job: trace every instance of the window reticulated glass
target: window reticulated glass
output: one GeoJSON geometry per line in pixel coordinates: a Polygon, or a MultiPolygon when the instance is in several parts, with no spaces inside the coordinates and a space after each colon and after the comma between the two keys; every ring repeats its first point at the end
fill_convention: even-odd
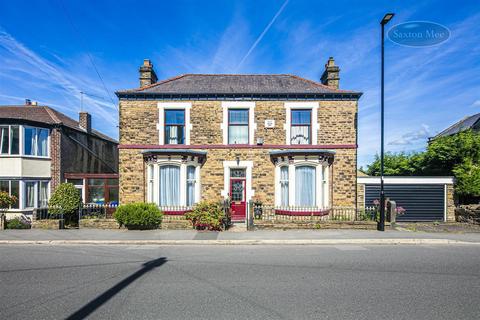
{"type": "Polygon", "coordinates": [[[311,144],[311,110],[291,110],[291,144],[311,144]]]}
{"type": "Polygon", "coordinates": [[[281,206],[289,206],[289,171],[288,166],[282,166],[280,169],[280,178],[281,198],[281,206]]]}

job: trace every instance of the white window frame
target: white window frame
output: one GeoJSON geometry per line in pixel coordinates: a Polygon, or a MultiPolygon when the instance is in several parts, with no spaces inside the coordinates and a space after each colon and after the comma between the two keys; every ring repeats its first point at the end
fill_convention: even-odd
{"type": "Polygon", "coordinates": [[[21,147],[22,147],[21,151],[21,155],[28,157],[43,158],[43,159],[48,158],[50,158],[50,153],[51,135],[51,131],[49,128],[30,126],[20,126],[23,128],[21,129],[22,133],[21,136],[22,140],[21,147]],[[27,129],[35,129],[36,138],[34,147],[35,153],[38,153],[37,145],[38,141],[38,130],[43,129],[43,130],[47,130],[48,134],[47,139],[47,155],[45,156],[40,156],[36,154],[32,155],[28,154],[25,153],[25,142],[24,140],[25,136],[25,132],[23,132],[27,129]]]}
{"type": "Polygon", "coordinates": [[[286,160],[278,162],[275,167],[275,207],[282,207],[281,202],[281,190],[280,181],[281,173],[280,168],[284,166],[288,166],[289,176],[289,207],[295,208],[295,180],[296,182],[295,171],[296,167],[301,166],[310,166],[315,168],[316,177],[315,182],[316,189],[315,196],[315,206],[321,209],[329,209],[329,171],[330,167],[326,162],[317,160],[313,157],[307,157],[307,159],[302,159],[286,160]]]}
{"type": "Polygon", "coordinates": [[[185,161],[180,158],[170,158],[172,159],[165,158],[161,158],[154,162],[147,163],[147,202],[154,203],[161,208],[168,208],[171,206],[160,206],[159,201],[159,195],[160,197],[159,189],[160,167],[163,166],[171,165],[180,167],[180,202],[178,206],[187,207],[186,202],[187,178],[187,166],[195,166],[195,195],[194,204],[199,202],[201,199],[201,190],[200,169],[201,165],[196,161],[185,161]],[[149,168],[153,165],[153,171],[149,168]],[[153,178],[151,175],[153,172],[153,178]]]}
{"type": "Polygon", "coordinates": [[[25,179],[27,180],[22,180],[20,181],[19,190],[19,196],[23,199],[19,199],[20,203],[20,208],[24,210],[29,210],[33,209],[38,208],[39,195],[40,185],[41,182],[46,182],[47,184],[47,201],[50,199],[51,185],[49,180],[45,180],[25,179]],[[33,182],[34,184],[34,206],[32,207],[27,207],[26,202],[27,201],[26,194],[26,183],[28,182],[33,182]]]}
{"type": "Polygon", "coordinates": [[[159,115],[159,121],[157,124],[157,129],[159,133],[159,145],[165,145],[165,110],[185,110],[185,138],[184,145],[190,145],[190,134],[192,129],[191,118],[191,112],[192,103],[188,102],[158,102],[157,104],[159,115]]]}
{"type": "Polygon", "coordinates": [[[223,144],[228,146],[228,131],[229,127],[228,118],[228,113],[229,109],[249,109],[249,125],[248,123],[249,140],[248,145],[255,145],[255,132],[257,128],[255,121],[255,102],[245,101],[223,101],[221,105],[222,105],[222,110],[223,120],[220,126],[223,133],[223,144]]]}
{"type": "Polygon", "coordinates": [[[319,102],[286,102],[284,103],[286,115],[286,121],[284,125],[284,128],[286,132],[286,145],[291,145],[291,113],[292,109],[298,109],[311,110],[311,145],[316,145],[318,142],[318,132],[319,128],[318,117],[319,102]]]}

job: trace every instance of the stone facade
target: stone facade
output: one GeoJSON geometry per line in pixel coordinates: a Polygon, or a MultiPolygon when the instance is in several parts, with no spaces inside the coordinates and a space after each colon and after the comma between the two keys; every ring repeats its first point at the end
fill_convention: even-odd
{"type": "MultiPolygon", "coordinates": [[[[285,101],[255,101],[254,118],[256,125],[254,141],[262,137],[265,144],[261,146],[237,147],[233,145],[223,145],[223,131],[221,127],[223,119],[222,101],[188,101],[192,105],[190,113],[190,145],[184,148],[207,151],[207,159],[200,171],[201,177],[201,199],[206,200],[218,200],[222,198],[221,191],[224,187],[224,174],[223,161],[253,161],[252,176],[252,186],[255,198],[267,204],[273,204],[275,193],[275,167],[270,158],[269,151],[274,150],[283,150],[291,148],[286,144],[286,131],[284,127],[286,120],[285,101]],[[266,119],[275,119],[275,128],[265,128],[266,119]]],[[[357,112],[357,100],[320,100],[318,111],[318,145],[312,145],[309,149],[327,149],[335,151],[334,160],[330,168],[330,206],[356,207],[356,170],[357,152],[356,148],[357,134],[356,122],[357,112]]],[[[146,186],[145,165],[141,150],[159,146],[159,133],[157,127],[159,117],[157,103],[166,100],[130,100],[120,99],[120,145],[119,149],[120,203],[143,202],[146,198],[146,186]]]]}
{"type": "Polygon", "coordinates": [[[447,212],[447,221],[451,222],[455,221],[455,210],[456,206],[455,205],[454,190],[454,186],[453,184],[450,184],[446,185],[447,190],[446,194],[447,198],[446,200],[447,212]]]}

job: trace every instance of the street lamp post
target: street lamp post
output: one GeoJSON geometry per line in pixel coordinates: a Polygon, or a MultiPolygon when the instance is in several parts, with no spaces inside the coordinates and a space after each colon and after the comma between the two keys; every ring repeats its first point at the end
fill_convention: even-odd
{"type": "Polygon", "coordinates": [[[381,137],[380,168],[380,178],[381,176],[380,185],[380,218],[377,227],[378,231],[385,231],[385,204],[384,181],[384,32],[385,26],[393,17],[395,13],[386,13],[381,22],[381,85],[381,137]]]}

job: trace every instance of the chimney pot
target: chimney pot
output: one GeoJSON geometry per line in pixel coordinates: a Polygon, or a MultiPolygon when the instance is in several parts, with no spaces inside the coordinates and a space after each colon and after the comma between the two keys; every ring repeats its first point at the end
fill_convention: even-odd
{"type": "Polygon", "coordinates": [[[148,59],[144,59],[143,64],[139,69],[139,71],[140,87],[144,87],[153,84],[157,82],[157,77],[155,71],[154,71],[152,62],[148,59]]]}
{"type": "Polygon", "coordinates": [[[87,112],[82,111],[82,112],[79,113],[79,124],[80,128],[84,130],[89,133],[91,132],[91,115],[87,112]]]}
{"type": "Polygon", "coordinates": [[[330,57],[325,65],[325,69],[321,77],[321,83],[335,89],[339,89],[339,79],[340,81],[339,74],[340,70],[338,66],[335,65],[334,57],[330,57]]]}

